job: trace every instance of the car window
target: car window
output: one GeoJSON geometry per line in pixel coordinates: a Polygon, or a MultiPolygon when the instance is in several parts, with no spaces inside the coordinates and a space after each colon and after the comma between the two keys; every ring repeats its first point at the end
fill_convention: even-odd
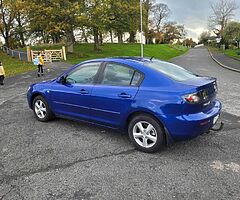
{"type": "Polygon", "coordinates": [[[101,83],[101,84],[105,85],[120,86],[130,86],[135,70],[117,63],[107,63],[103,74],[103,79],[101,83]]]}
{"type": "Polygon", "coordinates": [[[139,84],[141,80],[142,76],[139,72],[135,71],[134,75],[132,79],[131,86],[135,86],[139,84]]]}
{"type": "Polygon", "coordinates": [[[78,83],[79,84],[93,84],[95,77],[101,64],[102,63],[87,63],[82,65],[69,74],[68,74],[66,78],[66,82],[72,84],[78,83]]]}
{"type": "Polygon", "coordinates": [[[180,81],[184,81],[190,79],[196,78],[197,76],[191,72],[181,67],[171,63],[165,62],[155,59],[153,61],[144,63],[144,65],[148,66],[162,73],[175,80],[180,81]]]}

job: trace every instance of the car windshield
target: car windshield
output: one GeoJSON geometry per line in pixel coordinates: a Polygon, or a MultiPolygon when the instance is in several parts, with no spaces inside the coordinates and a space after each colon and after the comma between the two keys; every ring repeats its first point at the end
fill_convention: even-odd
{"type": "Polygon", "coordinates": [[[144,65],[148,66],[151,68],[156,70],[160,72],[177,81],[184,81],[190,79],[196,78],[198,76],[191,72],[181,67],[174,64],[158,60],[152,60],[152,61],[144,63],[144,65]]]}

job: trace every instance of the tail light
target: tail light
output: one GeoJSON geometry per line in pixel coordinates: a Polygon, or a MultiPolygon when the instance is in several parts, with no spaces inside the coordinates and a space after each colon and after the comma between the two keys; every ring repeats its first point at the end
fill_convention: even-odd
{"type": "Polygon", "coordinates": [[[189,94],[182,96],[183,100],[187,102],[188,103],[192,104],[196,104],[200,102],[201,99],[200,98],[198,94],[199,93],[191,93],[193,94],[189,94]]]}

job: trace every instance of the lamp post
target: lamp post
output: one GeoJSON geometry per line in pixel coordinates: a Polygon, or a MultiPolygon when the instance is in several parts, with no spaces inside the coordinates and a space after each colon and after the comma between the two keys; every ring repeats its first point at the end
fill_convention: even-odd
{"type": "Polygon", "coordinates": [[[141,57],[143,57],[144,56],[143,51],[143,15],[142,4],[142,0],[140,0],[140,26],[141,26],[140,30],[141,28],[140,32],[140,36],[141,50],[141,57]]]}

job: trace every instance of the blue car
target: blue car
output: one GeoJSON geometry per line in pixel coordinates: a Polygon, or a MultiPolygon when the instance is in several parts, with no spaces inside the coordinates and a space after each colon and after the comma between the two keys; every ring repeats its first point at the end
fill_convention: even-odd
{"type": "Polygon", "coordinates": [[[27,96],[29,106],[33,111],[37,119],[42,122],[46,122],[56,117],[68,118],[76,120],[86,121],[115,129],[127,130],[131,141],[136,148],[144,152],[155,152],[167,144],[177,140],[181,140],[195,137],[208,131],[214,126],[218,119],[221,111],[221,103],[216,99],[217,87],[216,79],[211,77],[204,77],[196,75],[179,66],[166,62],[155,59],[132,57],[118,57],[92,60],[83,62],[73,67],[55,79],[31,85],[28,90],[27,96]]]}

